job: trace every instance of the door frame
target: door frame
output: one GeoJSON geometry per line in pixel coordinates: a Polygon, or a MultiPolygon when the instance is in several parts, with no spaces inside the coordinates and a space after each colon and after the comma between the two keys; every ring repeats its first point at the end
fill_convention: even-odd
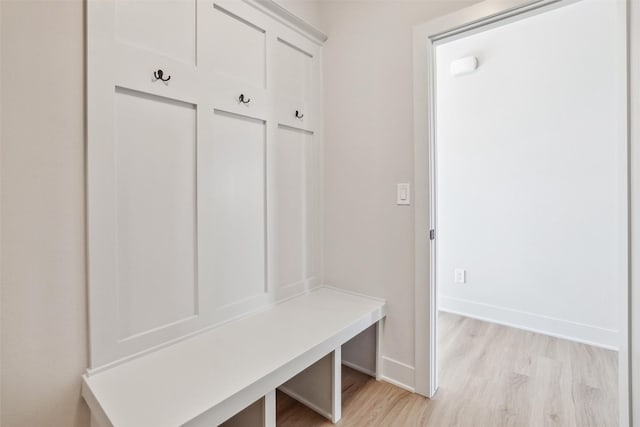
{"type": "MultiPolygon", "coordinates": [[[[436,240],[430,240],[430,230],[436,230],[436,214],[435,113],[435,46],[438,41],[454,39],[569,4],[581,0],[514,0],[509,2],[488,0],[417,26],[413,33],[414,186],[415,190],[414,270],[415,314],[415,392],[432,398],[438,389],[437,362],[437,331],[436,240]]],[[[632,292],[632,283],[640,287],[640,280],[635,272],[640,270],[640,217],[636,214],[640,209],[640,122],[637,118],[640,110],[640,0],[618,0],[617,33],[625,66],[621,67],[618,90],[620,94],[619,107],[621,112],[620,127],[626,131],[620,137],[626,139],[627,156],[627,205],[624,220],[627,237],[624,250],[627,277],[622,292],[620,325],[619,378],[620,426],[633,426],[632,407],[640,412],[640,394],[640,372],[632,371],[631,355],[640,356],[640,296],[632,292]]]]}

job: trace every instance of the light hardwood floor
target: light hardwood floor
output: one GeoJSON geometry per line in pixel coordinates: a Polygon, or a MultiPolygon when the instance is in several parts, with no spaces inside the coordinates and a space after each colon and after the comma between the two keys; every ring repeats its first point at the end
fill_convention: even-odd
{"type": "MultiPolygon", "coordinates": [[[[343,367],[343,418],[338,425],[342,427],[369,426],[466,426],[471,427],[520,426],[604,427],[617,425],[617,353],[586,345],[445,313],[440,313],[440,388],[434,399],[430,400],[343,367]]],[[[277,425],[281,427],[303,427],[332,426],[330,422],[283,394],[277,393],[277,425]]]]}

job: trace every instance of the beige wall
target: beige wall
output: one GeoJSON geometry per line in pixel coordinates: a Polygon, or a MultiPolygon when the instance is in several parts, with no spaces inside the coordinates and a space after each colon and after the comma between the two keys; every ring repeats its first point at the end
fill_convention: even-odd
{"type": "Polygon", "coordinates": [[[1,426],[6,427],[71,427],[88,425],[88,411],[80,397],[80,377],[87,365],[85,261],[83,79],[83,3],[79,0],[17,1],[1,0],[1,54],[1,160],[2,227],[1,368],[1,426]]]}
{"type": "MultiPolygon", "coordinates": [[[[83,85],[83,8],[80,0],[4,0],[0,2],[2,111],[1,122],[1,157],[2,294],[0,300],[1,328],[1,425],[30,427],[87,426],[88,412],[81,400],[79,379],[87,364],[85,264],[83,85]]],[[[327,283],[388,298],[390,311],[385,336],[385,355],[413,366],[413,208],[395,206],[395,183],[411,181],[413,160],[411,124],[411,26],[463,6],[468,3],[430,1],[418,2],[384,1],[322,3],[318,10],[314,1],[291,6],[297,0],[280,0],[282,4],[330,35],[325,52],[327,242],[326,247],[327,283]]]]}
{"type": "MultiPolygon", "coordinates": [[[[389,312],[384,333],[384,356],[410,366],[414,366],[413,243],[413,207],[396,206],[396,183],[413,181],[412,91],[412,26],[467,6],[473,2],[450,1],[327,1],[322,3],[323,29],[329,36],[324,52],[325,122],[325,277],[328,284],[388,299],[389,312]]],[[[412,374],[409,368],[402,368],[402,374],[412,374]]]]}

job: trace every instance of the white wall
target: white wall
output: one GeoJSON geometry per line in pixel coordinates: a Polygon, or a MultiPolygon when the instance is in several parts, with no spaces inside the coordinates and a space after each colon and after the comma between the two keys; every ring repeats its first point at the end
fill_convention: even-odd
{"type": "Polygon", "coordinates": [[[396,206],[396,183],[413,181],[412,94],[412,29],[414,25],[467,6],[473,2],[451,1],[328,1],[322,3],[322,29],[330,36],[324,48],[325,125],[325,276],[327,284],[388,299],[388,314],[383,337],[384,374],[409,388],[413,387],[414,345],[413,275],[414,270],[413,207],[396,206]]]}
{"type": "Polygon", "coordinates": [[[87,365],[85,265],[83,78],[83,5],[81,1],[16,1],[4,0],[0,2],[1,112],[1,235],[1,361],[1,426],[6,427],[79,427],[88,425],[88,411],[80,396],[80,377],[87,365]]]}
{"type": "Polygon", "coordinates": [[[620,60],[616,58],[615,1],[586,0],[437,47],[437,104],[438,236],[437,269],[441,309],[614,348],[618,346],[618,312],[624,257],[624,148],[617,126],[616,84],[620,60]],[[455,77],[448,72],[451,61],[469,55],[477,56],[481,65],[473,74],[455,77]],[[455,268],[467,269],[467,284],[454,284],[455,268]]]}

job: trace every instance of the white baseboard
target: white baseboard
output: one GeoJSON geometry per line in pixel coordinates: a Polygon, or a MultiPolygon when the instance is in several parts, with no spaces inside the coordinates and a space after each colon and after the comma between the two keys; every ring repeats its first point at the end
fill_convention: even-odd
{"type": "Polygon", "coordinates": [[[467,300],[439,295],[439,310],[494,323],[569,340],[617,351],[619,347],[619,335],[618,331],[546,316],[467,300]]]}
{"type": "Polygon", "coordinates": [[[415,394],[415,368],[390,358],[382,356],[382,371],[381,380],[385,381],[411,392],[415,394]]]}

